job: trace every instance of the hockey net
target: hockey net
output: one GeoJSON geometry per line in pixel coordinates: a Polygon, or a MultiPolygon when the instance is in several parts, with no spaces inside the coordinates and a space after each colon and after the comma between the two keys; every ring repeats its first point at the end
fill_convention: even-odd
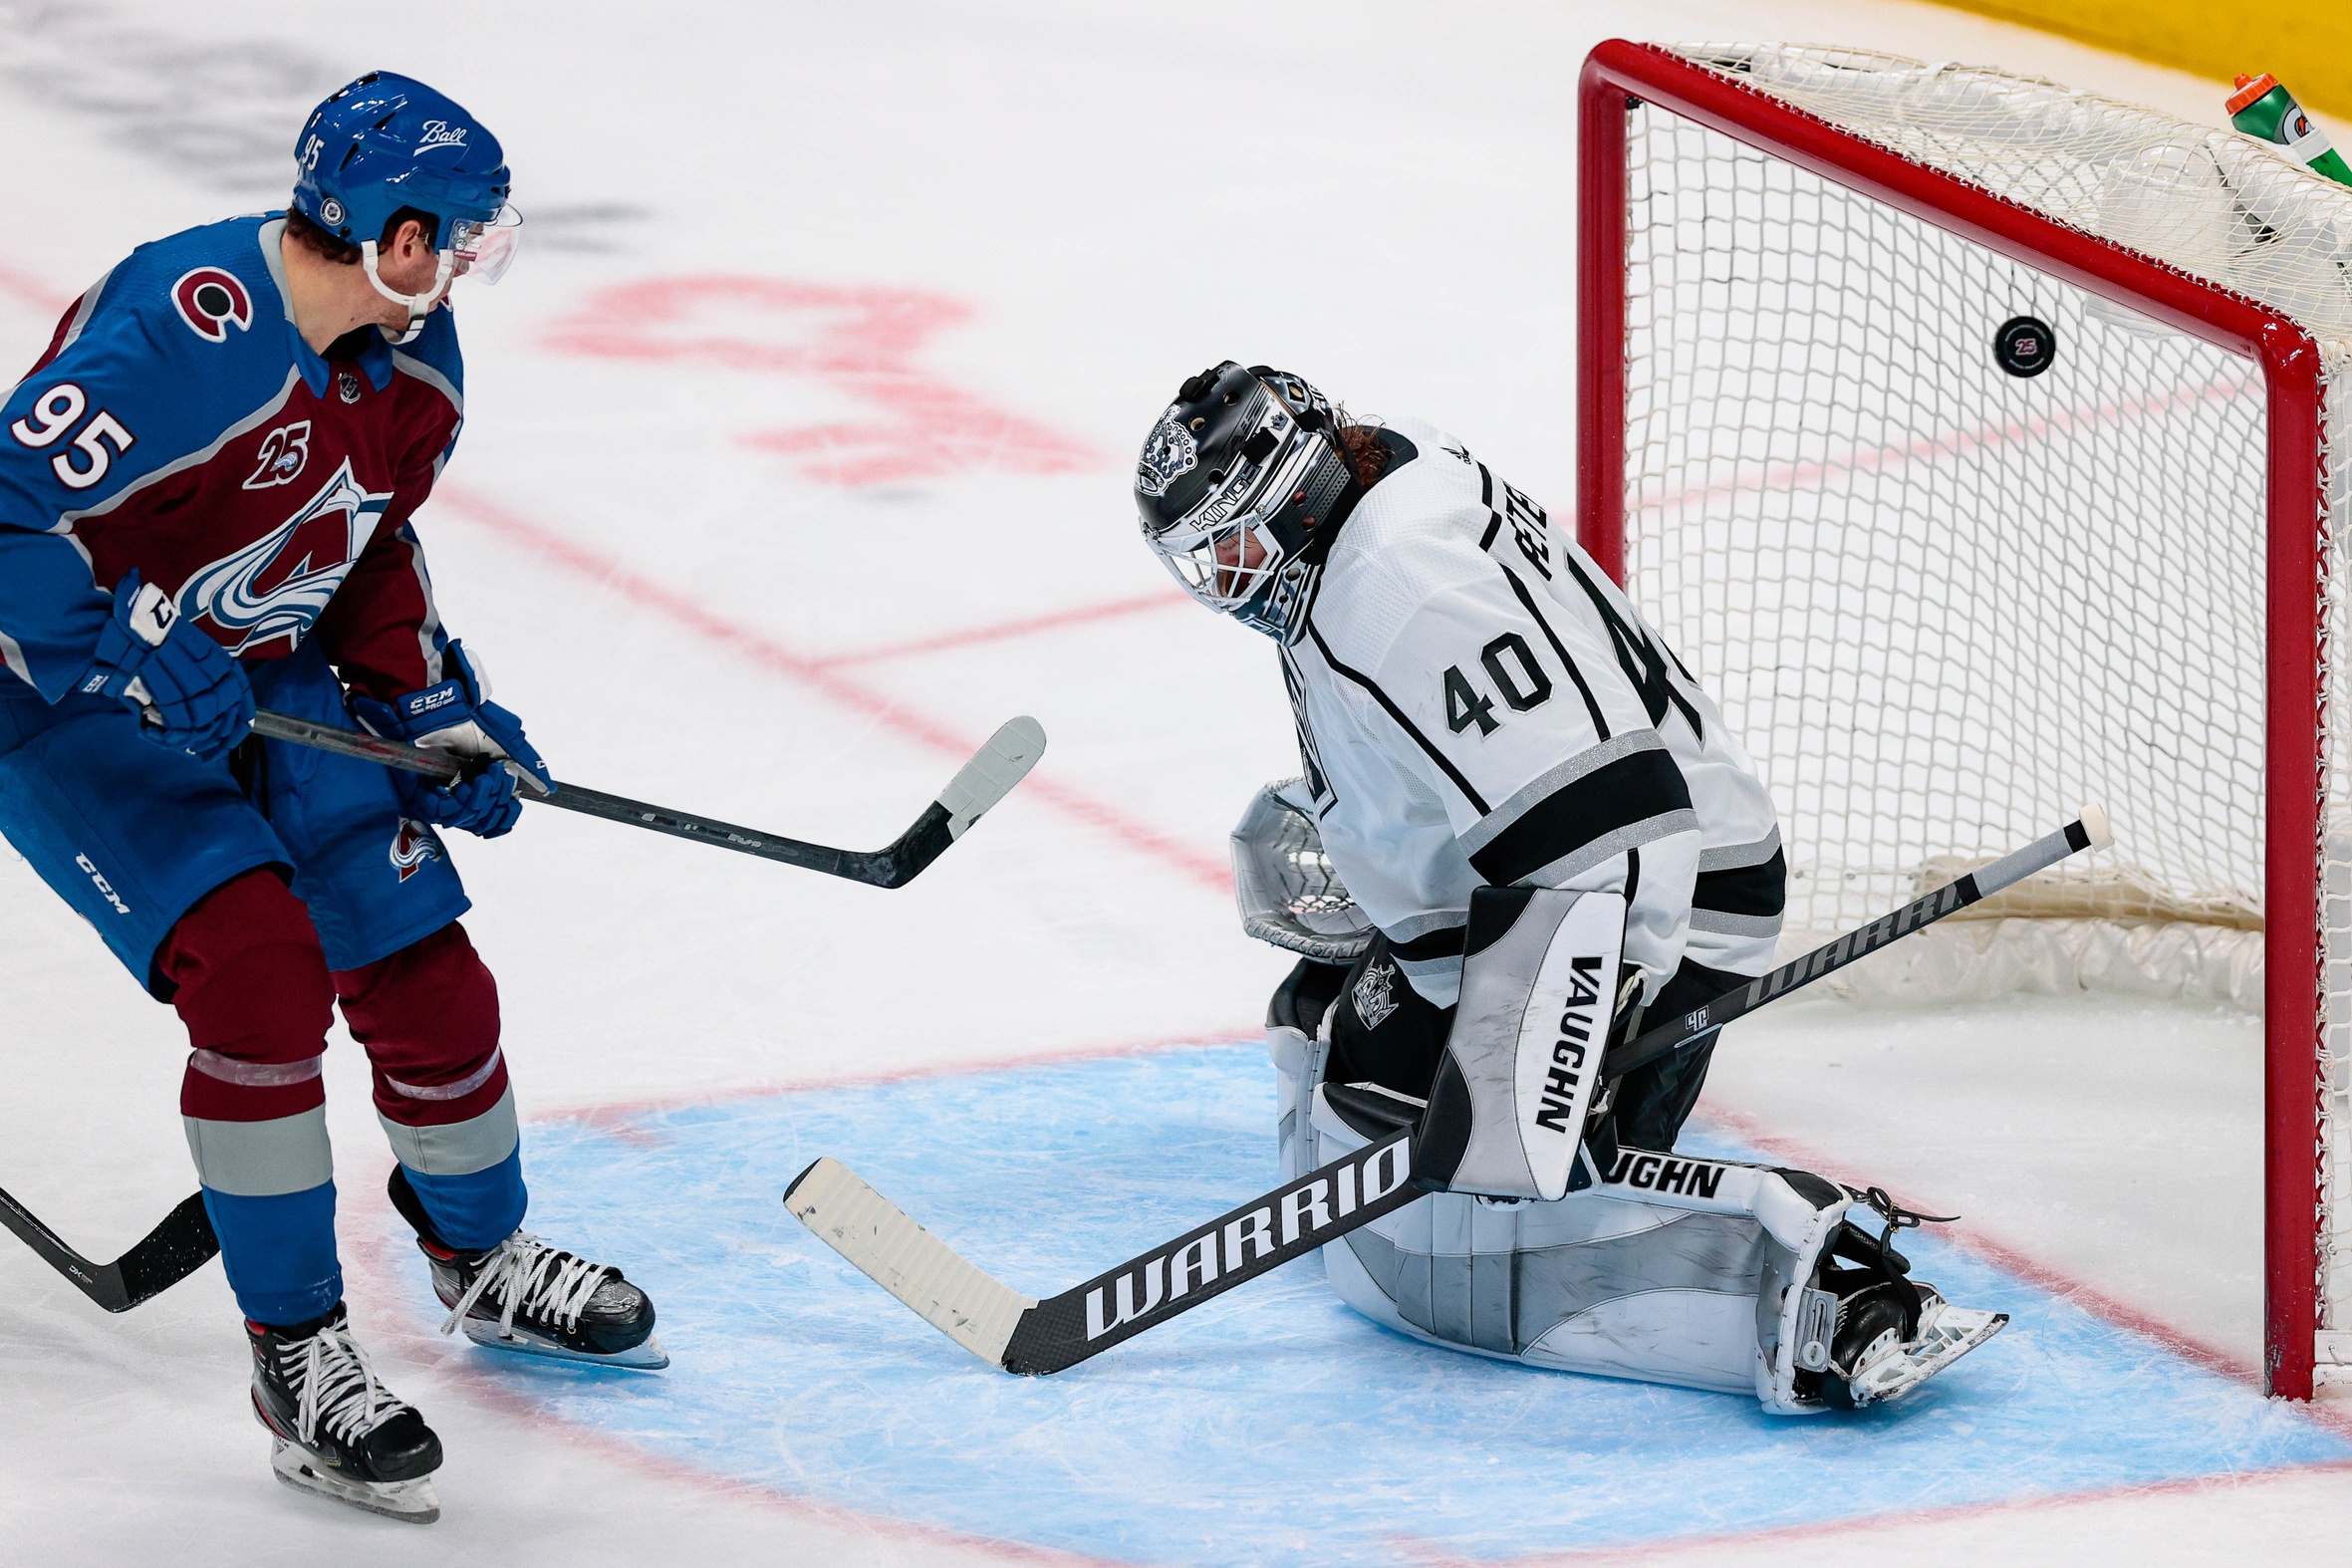
{"type": "Polygon", "coordinates": [[[1792,941],[1851,927],[2102,802],[2118,826],[2118,849],[2046,876],[1853,970],[1862,995],[1959,995],[2101,988],[2215,998],[2268,1014],[2268,1363],[2278,1393],[2308,1394],[2314,1363],[2351,1362],[2352,1179],[2326,1133],[2342,1112],[2352,1034],[2352,829],[2344,732],[2346,598],[2331,575],[2352,457],[2329,463],[2326,438],[2352,408],[2352,193],[2242,135],[2016,76],[1840,49],[1609,44],[1587,62],[1582,115],[1582,535],[1715,695],[1779,802],[1789,861],[1792,941]]]}

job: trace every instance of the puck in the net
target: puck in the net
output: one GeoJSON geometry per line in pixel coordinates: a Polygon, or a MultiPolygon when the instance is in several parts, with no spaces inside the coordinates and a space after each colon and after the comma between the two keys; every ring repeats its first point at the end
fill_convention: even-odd
{"type": "Polygon", "coordinates": [[[2034,317],[2018,316],[2004,322],[1996,332],[1993,342],[1994,358],[1999,367],[2010,376],[2022,379],[2039,375],[2054,362],[2056,349],[2054,334],[2047,324],[2034,317]]]}

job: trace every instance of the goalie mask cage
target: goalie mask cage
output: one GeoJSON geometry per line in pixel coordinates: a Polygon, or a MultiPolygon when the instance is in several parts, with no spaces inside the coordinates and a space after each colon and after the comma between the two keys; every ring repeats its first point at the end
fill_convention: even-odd
{"type": "Polygon", "coordinates": [[[2352,193],[2248,138],[2032,80],[1853,51],[1775,46],[1669,48],[1609,41],[1588,57],[1579,92],[1579,532],[1715,695],[1776,796],[1787,840],[1791,928],[1849,927],[2100,801],[2114,814],[2120,845],[2054,903],[2110,932],[2257,930],[2265,1035],[2265,1380],[2272,1393],[2305,1399],[2332,1375],[2352,1381],[2352,1182],[2342,1136],[2352,1012],[2352,814],[2347,814],[2346,588],[2333,571],[2352,458],[2326,456],[2352,387],[2352,193]]]}

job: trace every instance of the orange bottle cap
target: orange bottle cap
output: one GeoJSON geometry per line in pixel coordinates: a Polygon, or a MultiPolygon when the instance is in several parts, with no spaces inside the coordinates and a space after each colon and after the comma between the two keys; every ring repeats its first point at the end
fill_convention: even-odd
{"type": "Polygon", "coordinates": [[[2277,79],[2268,72],[2256,76],[2238,75],[2236,79],[2238,90],[2227,100],[2226,113],[2233,116],[2257,101],[2279,86],[2277,79]]]}

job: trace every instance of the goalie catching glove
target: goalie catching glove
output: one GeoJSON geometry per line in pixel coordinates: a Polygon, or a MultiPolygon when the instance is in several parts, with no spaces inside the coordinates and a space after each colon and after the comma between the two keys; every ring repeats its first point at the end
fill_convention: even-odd
{"type": "Polygon", "coordinates": [[[444,665],[453,672],[440,682],[385,702],[355,694],[348,703],[354,715],[374,734],[447,752],[469,765],[466,776],[448,787],[407,772],[394,772],[407,812],[421,820],[492,839],[510,831],[520,814],[517,783],[544,799],[557,789],[546,763],[528,741],[518,716],[489,700],[488,672],[454,640],[444,652],[444,665]]]}

